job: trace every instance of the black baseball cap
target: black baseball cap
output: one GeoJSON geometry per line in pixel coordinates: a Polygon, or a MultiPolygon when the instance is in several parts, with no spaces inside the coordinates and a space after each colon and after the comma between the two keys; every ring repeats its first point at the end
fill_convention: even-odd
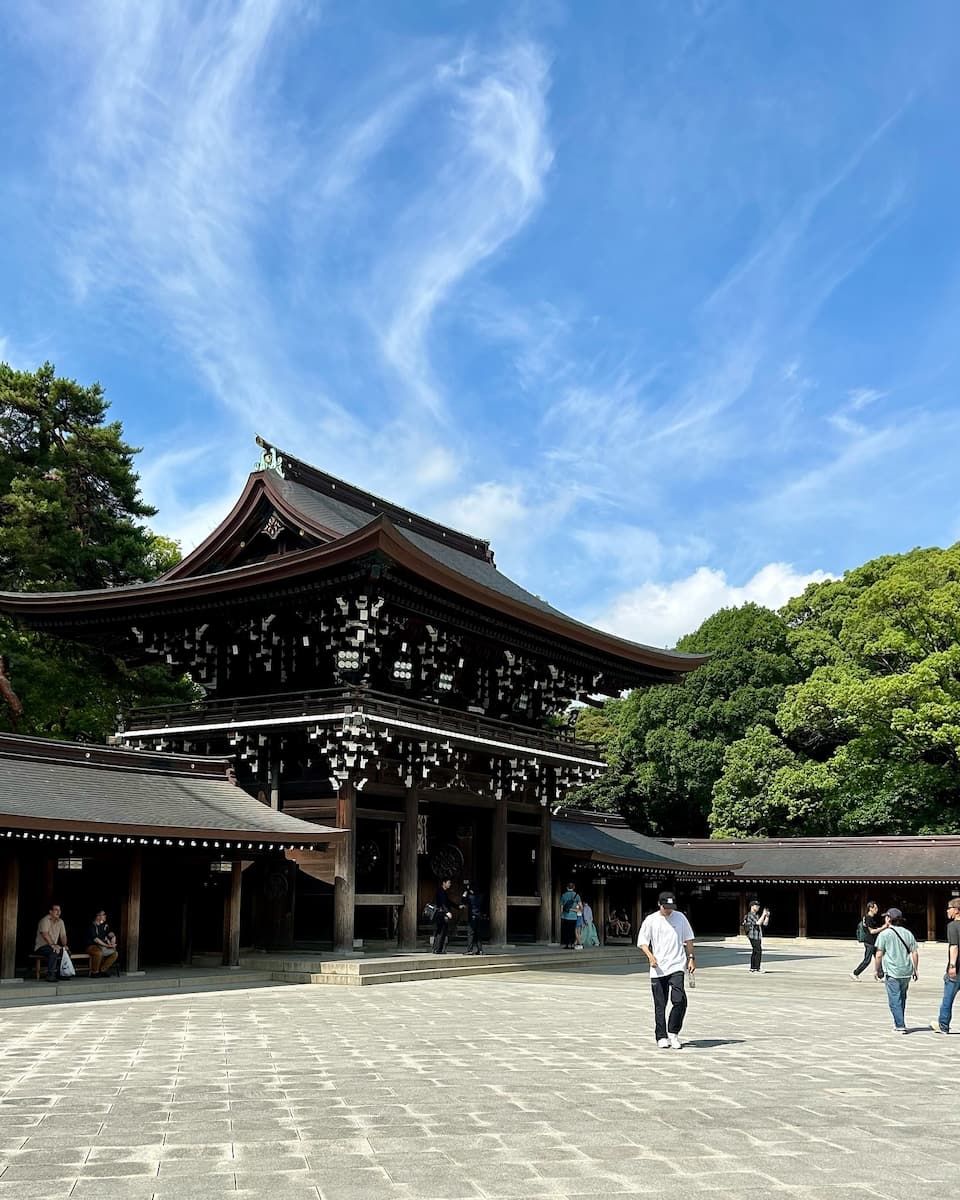
{"type": "Polygon", "coordinates": [[[658,902],[660,906],[669,907],[673,907],[676,903],[674,892],[665,891],[660,893],[658,897],[658,902]]]}

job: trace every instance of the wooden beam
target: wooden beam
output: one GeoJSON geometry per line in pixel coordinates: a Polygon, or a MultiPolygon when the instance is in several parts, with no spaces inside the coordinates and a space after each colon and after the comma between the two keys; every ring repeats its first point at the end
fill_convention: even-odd
{"type": "Polygon", "coordinates": [[[351,781],[342,786],[338,800],[337,813],[337,826],[348,831],[337,846],[334,888],[334,949],[339,952],[352,952],[354,948],[355,912],[355,852],[356,830],[356,788],[351,781]]]}
{"type": "Polygon", "coordinates": [[[358,804],[357,811],[357,820],[374,819],[397,823],[403,823],[405,819],[404,813],[394,810],[370,808],[366,807],[362,804],[358,804]]]}
{"type": "Polygon", "coordinates": [[[232,863],[229,889],[224,896],[223,965],[230,967],[239,966],[240,926],[242,878],[242,862],[237,860],[232,863]]]}
{"type": "Polygon", "coordinates": [[[507,805],[505,797],[496,801],[492,825],[491,867],[491,879],[489,903],[490,917],[490,945],[495,946],[505,945],[507,938],[507,805]]]}
{"type": "Polygon", "coordinates": [[[128,876],[128,890],[126,899],[124,933],[126,952],[126,974],[139,974],[139,946],[141,926],[141,906],[143,861],[141,848],[137,847],[132,850],[128,876]]]}
{"type": "Polygon", "coordinates": [[[541,907],[541,899],[539,895],[520,895],[514,896],[508,895],[506,898],[506,903],[508,907],[541,907]]]}
{"type": "Polygon", "coordinates": [[[937,913],[936,898],[933,889],[927,888],[926,918],[927,930],[927,941],[932,942],[936,941],[936,921],[937,913]]]}
{"type": "Polygon", "coordinates": [[[404,895],[400,893],[368,893],[364,894],[356,893],[355,898],[355,907],[368,906],[404,906],[404,895]]]}
{"type": "Polygon", "coordinates": [[[523,835],[534,837],[539,837],[541,828],[539,824],[523,824],[507,822],[507,833],[523,835]]]}
{"type": "Polygon", "coordinates": [[[403,896],[403,908],[400,914],[399,929],[399,944],[402,949],[411,950],[416,949],[419,901],[418,890],[418,861],[417,850],[418,828],[418,793],[413,787],[406,791],[404,818],[400,831],[400,885],[403,896]]]}
{"type": "Polygon", "coordinates": [[[537,921],[537,941],[542,944],[549,944],[552,938],[552,817],[549,804],[541,807],[538,845],[537,846],[537,867],[538,889],[541,900],[537,921]]]}
{"type": "Polygon", "coordinates": [[[2,904],[2,926],[0,926],[0,980],[11,980],[15,978],[15,974],[20,868],[19,859],[12,855],[6,860],[2,904]]]}

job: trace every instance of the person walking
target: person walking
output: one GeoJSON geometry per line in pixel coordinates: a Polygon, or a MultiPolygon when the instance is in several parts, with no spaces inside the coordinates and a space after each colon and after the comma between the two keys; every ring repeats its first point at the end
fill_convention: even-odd
{"type": "Polygon", "coordinates": [[[435,906],[434,923],[434,935],[433,954],[442,954],[446,952],[446,947],[449,937],[450,924],[453,916],[450,899],[448,894],[452,880],[447,879],[439,882],[434,901],[435,906]]]}
{"type": "Polygon", "coordinates": [[[581,896],[576,892],[574,882],[569,882],[560,900],[561,949],[573,949],[576,941],[577,920],[579,915],[577,909],[582,907],[581,896]]]}
{"type": "Polygon", "coordinates": [[[638,935],[637,944],[648,959],[655,1017],[655,1037],[658,1048],[681,1049],[680,1035],[687,1006],[685,986],[685,970],[693,974],[695,970],[694,933],[686,915],[676,910],[676,900],[673,891],[663,891],[658,898],[658,909],[643,920],[638,935]],[[671,1005],[668,1019],[666,1009],[668,998],[671,1005]]]}
{"type": "Polygon", "coordinates": [[[483,897],[471,885],[469,879],[464,879],[461,897],[461,907],[466,908],[467,928],[467,955],[483,955],[482,942],[483,897]]]}
{"type": "Polygon", "coordinates": [[[850,974],[851,979],[858,980],[862,972],[875,960],[876,936],[887,926],[884,918],[880,916],[878,903],[869,900],[858,931],[858,940],[862,941],[864,949],[863,960],[850,974]]]}
{"type": "Polygon", "coordinates": [[[770,915],[769,910],[765,908],[761,911],[760,900],[754,899],[750,902],[749,909],[743,921],[743,927],[751,947],[750,973],[761,973],[762,951],[762,942],[764,931],[768,924],[770,915]]]}
{"type": "Polygon", "coordinates": [[[960,957],[960,897],[953,896],[948,902],[947,907],[948,924],[947,929],[948,957],[944,979],[944,988],[942,1002],[937,1020],[931,1024],[936,1032],[949,1035],[953,1004],[960,986],[958,975],[958,957],[960,957]]]}
{"type": "Polygon", "coordinates": [[[875,961],[877,978],[884,977],[890,1011],[893,1018],[895,1032],[906,1034],[905,1017],[906,1000],[910,982],[918,979],[918,946],[915,937],[903,924],[903,914],[899,908],[890,908],[883,914],[887,925],[876,937],[875,961]]]}

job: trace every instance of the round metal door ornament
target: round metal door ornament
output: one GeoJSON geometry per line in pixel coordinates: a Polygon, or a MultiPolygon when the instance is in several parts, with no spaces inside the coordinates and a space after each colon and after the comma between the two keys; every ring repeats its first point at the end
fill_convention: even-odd
{"type": "Polygon", "coordinates": [[[430,866],[435,878],[441,881],[447,879],[455,880],[461,878],[463,869],[464,860],[462,852],[455,845],[447,844],[435,848],[430,857],[430,866]]]}

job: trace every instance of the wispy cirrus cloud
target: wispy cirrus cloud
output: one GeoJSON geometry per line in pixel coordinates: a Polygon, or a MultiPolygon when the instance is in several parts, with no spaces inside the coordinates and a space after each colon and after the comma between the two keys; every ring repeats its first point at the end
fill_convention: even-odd
{"type": "MultiPolygon", "coordinates": [[[[273,0],[195,6],[175,2],[147,13],[123,3],[86,14],[74,30],[89,70],[81,80],[72,114],[55,132],[52,150],[67,166],[69,193],[55,213],[67,248],[63,262],[78,305],[108,305],[121,325],[152,326],[157,336],[186,354],[215,404],[202,423],[221,426],[229,413],[275,438],[412,504],[449,487],[462,470],[461,431],[441,428],[448,415],[445,383],[432,362],[431,336],[439,314],[456,302],[458,289],[524,227],[540,205],[552,157],[548,128],[549,59],[536,43],[520,38],[481,50],[448,39],[410,45],[408,58],[374,66],[347,104],[333,98],[313,129],[294,117],[281,101],[294,63],[300,11],[273,0]],[[401,176],[390,157],[409,143],[418,169],[401,176]],[[391,204],[379,201],[384,179],[390,180],[391,204]],[[395,458],[410,464],[398,484],[395,458]],[[419,131],[426,121],[435,131],[425,142],[419,131]],[[348,254],[337,231],[350,230],[348,254]]],[[[169,447],[161,444],[152,454],[161,463],[169,447]]],[[[168,512],[181,511],[168,495],[168,512]]]]}
{"type": "Polygon", "coordinates": [[[373,276],[379,301],[371,312],[383,356],[416,401],[435,417],[445,417],[445,405],[431,365],[427,339],[438,309],[468,273],[493,255],[525,225],[542,199],[545,176],[554,157],[547,132],[546,92],[549,82],[549,67],[543,52],[532,43],[519,43],[487,62],[470,53],[438,68],[434,79],[438,98],[451,106],[446,135],[438,149],[441,158],[428,190],[417,195],[398,216],[392,250],[378,262],[373,276]]]}

